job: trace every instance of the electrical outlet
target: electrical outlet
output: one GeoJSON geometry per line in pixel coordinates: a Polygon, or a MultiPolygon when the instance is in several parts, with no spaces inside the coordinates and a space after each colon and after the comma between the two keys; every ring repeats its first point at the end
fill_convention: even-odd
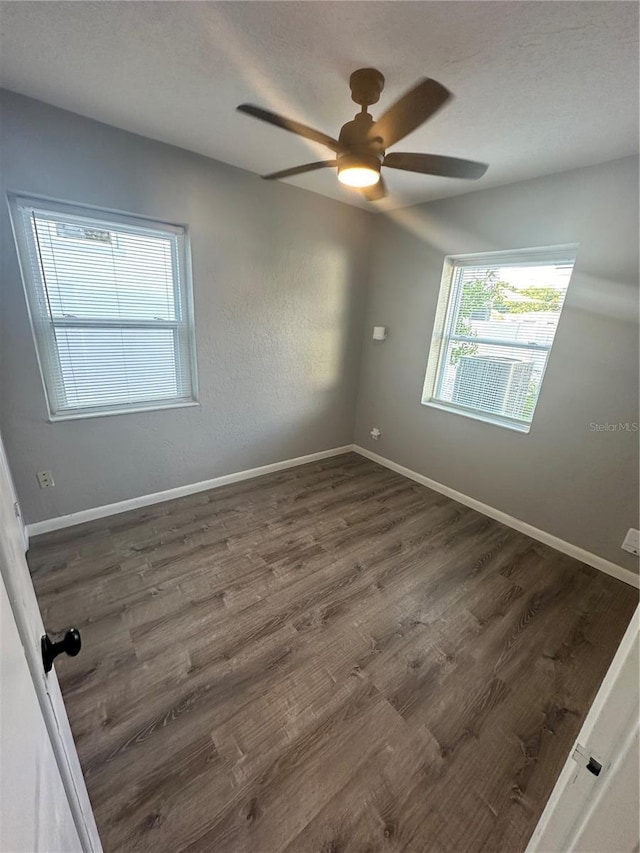
{"type": "Polygon", "coordinates": [[[52,473],[51,471],[43,471],[37,473],[37,478],[41,489],[49,488],[54,486],[55,484],[52,473]]]}
{"type": "Polygon", "coordinates": [[[636,529],[630,528],[627,533],[622,545],[622,549],[631,553],[637,556],[640,556],[640,531],[636,529]]]}
{"type": "Polygon", "coordinates": [[[370,435],[373,440],[377,440],[379,439],[381,435],[381,431],[377,428],[374,427],[370,432],[370,435]]]}

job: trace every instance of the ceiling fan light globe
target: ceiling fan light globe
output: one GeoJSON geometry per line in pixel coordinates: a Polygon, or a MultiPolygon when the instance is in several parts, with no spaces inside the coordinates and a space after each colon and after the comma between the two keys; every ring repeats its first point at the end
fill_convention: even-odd
{"type": "Polygon", "coordinates": [[[344,185],[355,188],[361,188],[373,186],[380,180],[380,172],[368,166],[347,166],[338,170],[338,178],[344,185]]]}

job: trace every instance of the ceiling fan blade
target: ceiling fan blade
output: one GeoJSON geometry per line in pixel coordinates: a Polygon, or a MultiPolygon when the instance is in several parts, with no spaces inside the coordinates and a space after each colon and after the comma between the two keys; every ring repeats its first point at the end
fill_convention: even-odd
{"type": "Polygon", "coordinates": [[[303,124],[250,104],[242,104],[237,107],[237,110],[258,119],[324,145],[334,151],[338,151],[339,147],[338,141],[327,135],[303,124]]]}
{"type": "Polygon", "coordinates": [[[299,166],[262,176],[266,180],[273,180],[292,176],[320,169],[326,167],[337,167],[337,160],[331,160],[329,161],[320,161],[299,166]]]}
{"type": "Polygon", "coordinates": [[[391,168],[431,175],[468,179],[474,180],[480,178],[488,170],[488,164],[462,159],[437,155],[413,153],[403,153],[397,152],[386,155],[383,161],[384,166],[391,168]]]}
{"type": "Polygon", "coordinates": [[[378,121],[374,122],[370,131],[370,136],[382,138],[385,149],[389,147],[410,133],[432,116],[452,95],[446,88],[436,81],[425,77],[386,111],[378,121]]]}
{"type": "Polygon", "coordinates": [[[367,200],[372,202],[380,200],[388,195],[388,190],[383,178],[380,177],[379,181],[372,186],[361,188],[360,192],[367,200]]]}

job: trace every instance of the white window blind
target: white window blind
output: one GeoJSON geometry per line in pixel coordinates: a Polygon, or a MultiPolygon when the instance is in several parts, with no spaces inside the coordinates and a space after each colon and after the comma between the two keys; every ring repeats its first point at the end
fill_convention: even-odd
{"type": "Polygon", "coordinates": [[[24,198],[14,198],[10,202],[34,335],[52,419],[182,405],[196,402],[195,359],[190,285],[186,273],[184,231],[182,227],[24,198]]]}
{"type": "Polygon", "coordinates": [[[422,402],[524,431],[529,431],[575,261],[575,247],[559,247],[468,257],[452,257],[446,259],[422,402]]]}

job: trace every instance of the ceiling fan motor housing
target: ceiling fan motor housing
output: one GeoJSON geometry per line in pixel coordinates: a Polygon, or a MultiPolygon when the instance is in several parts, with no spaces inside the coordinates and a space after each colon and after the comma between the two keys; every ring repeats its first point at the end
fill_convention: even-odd
{"type": "Polygon", "coordinates": [[[371,129],[373,125],[373,117],[366,113],[358,113],[354,119],[341,126],[339,140],[341,148],[351,151],[361,151],[364,153],[384,153],[382,149],[382,139],[373,137],[371,133],[371,129]]]}
{"type": "Polygon", "coordinates": [[[336,155],[339,173],[342,169],[353,168],[371,168],[379,173],[384,155],[381,145],[371,138],[370,133],[373,122],[372,117],[367,113],[360,113],[355,116],[354,120],[346,123],[341,129],[339,136],[340,147],[336,155]]]}

